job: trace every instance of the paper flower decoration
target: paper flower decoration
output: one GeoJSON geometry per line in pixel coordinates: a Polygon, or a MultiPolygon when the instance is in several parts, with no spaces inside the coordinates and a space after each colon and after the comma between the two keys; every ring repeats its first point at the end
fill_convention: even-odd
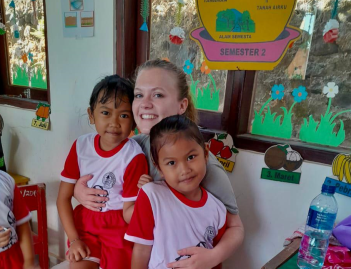
{"type": "Polygon", "coordinates": [[[307,98],[308,93],[306,92],[306,88],[302,86],[298,86],[300,87],[294,89],[292,94],[294,97],[294,101],[298,103],[299,103],[307,98]]]}
{"type": "Polygon", "coordinates": [[[327,95],[328,98],[334,98],[337,93],[338,95],[339,90],[338,89],[338,85],[335,84],[335,82],[329,82],[328,81],[327,86],[324,86],[323,91],[323,93],[327,95]]]}
{"type": "Polygon", "coordinates": [[[202,64],[201,68],[201,72],[207,74],[208,75],[211,71],[211,70],[207,65],[205,61],[203,61],[202,64]]]}
{"type": "Polygon", "coordinates": [[[13,0],[12,0],[9,5],[9,7],[14,8],[15,8],[15,4],[13,0]]]}
{"type": "Polygon", "coordinates": [[[325,27],[323,31],[323,38],[326,43],[332,43],[337,39],[339,31],[339,23],[338,21],[334,19],[330,19],[325,26],[325,27]]]}
{"type": "Polygon", "coordinates": [[[169,62],[170,62],[169,58],[168,57],[164,57],[160,60],[163,60],[169,62]]]}
{"type": "Polygon", "coordinates": [[[26,54],[23,54],[21,58],[24,63],[28,63],[27,62],[28,59],[26,54]]]}
{"type": "Polygon", "coordinates": [[[13,27],[13,33],[15,39],[16,37],[16,39],[20,37],[19,28],[17,24],[14,24],[13,27]]]}
{"type": "Polygon", "coordinates": [[[183,29],[179,27],[174,27],[170,32],[169,38],[172,43],[177,45],[181,45],[183,42],[185,38],[185,33],[183,29]]]}
{"type": "Polygon", "coordinates": [[[187,60],[186,59],[185,64],[183,68],[184,72],[189,75],[190,74],[192,73],[194,66],[190,61],[191,60],[187,60]]]}
{"type": "Polygon", "coordinates": [[[28,58],[32,63],[33,61],[33,54],[32,53],[28,53],[28,58]]]}
{"type": "Polygon", "coordinates": [[[5,29],[5,25],[4,24],[0,22],[0,35],[4,35],[6,33],[5,29]]]}
{"type": "Polygon", "coordinates": [[[281,100],[283,98],[284,94],[284,87],[281,83],[280,85],[275,85],[272,87],[272,91],[271,96],[275,101],[276,99],[281,100]]]}

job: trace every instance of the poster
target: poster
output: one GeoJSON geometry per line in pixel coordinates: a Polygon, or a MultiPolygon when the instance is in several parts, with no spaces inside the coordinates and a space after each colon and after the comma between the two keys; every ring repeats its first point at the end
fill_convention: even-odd
{"type": "Polygon", "coordinates": [[[94,36],[94,20],[95,22],[94,11],[95,7],[94,0],[61,0],[62,13],[63,23],[63,33],[64,37],[74,37],[79,38],[86,37],[90,37],[94,36]]]}
{"type": "Polygon", "coordinates": [[[281,60],[285,54],[290,44],[291,44],[301,36],[301,29],[288,25],[296,4],[296,0],[287,0],[283,1],[277,0],[264,1],[260,0],[229,0],[225,1],[221,0],[197,0],[197,6],[199,18],[203,26],[195,29],[190,33],[190,37],[197,42],[204,54],[207,64],[211,69],[228,70],[272,70],[281,60]]]}

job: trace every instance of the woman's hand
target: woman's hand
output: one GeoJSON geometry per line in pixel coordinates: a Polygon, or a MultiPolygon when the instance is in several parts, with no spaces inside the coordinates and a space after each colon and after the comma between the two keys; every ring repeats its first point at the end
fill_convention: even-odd
{"type": "Polygon", "coordinates": [[[94,176],[90,175],[86,175],[82,177],[77,181],[77,182],[74,189],[74,197],[85,207],[93,211],[99,212],[101,207],[105,207],[106,206],[103,202],[110,200],[106,197],[102,196],[107,195],[106,191],[97,189],[89,188],[87,184],[87,182],[94,176]]]}
{"type": "Polygon", "coordinates": [[[90,256],[90,250],[86,244],[82,241],[80,240],[76,240],[78,241],[73,242],[70,246],[68,254],[66,255],[66,259],[71,262],[77,262],[81,260],[90,256]]]}
{"type": "Polygon", "coordinates": [[[145,174],[141,176],[138,182],[138,188],[142,188],[142,186],[148,183],[153,181],[153,178],[149,175],[145,174]]]}
{"type": "Polygon", "coordinates": [[[10,234],[11,230],[9,229],[5,229],[5,228],[0,226],[0,248],[2,248],[8,245],[10,240],[10,234]]]}
{"type": "Polygon", "coordinates": [[[179,256],[187,256],[187,255],[191,256],[190,258],[181,260],[174,262],[168,264],[167,267],[170,268],[178,268],[205,269],[209,269],[213,268],[217,265],[215,261],[216,261],[215,257],[214,256],[214,249],[208,249],[200,247],[190,247],[188,248],[182,249],[177,252],[179,256]]]}

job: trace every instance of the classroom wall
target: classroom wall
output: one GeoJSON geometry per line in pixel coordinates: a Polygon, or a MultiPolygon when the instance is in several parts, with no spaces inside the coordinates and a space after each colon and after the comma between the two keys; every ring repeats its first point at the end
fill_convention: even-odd
{"type": "MultiPolygon", "coordinates": [[[[104,76],[110,74],[115,70],[114,31],[114,0],[104,0],[95,5],[96,22],[95,27],[95,38],[73,39],[63,38],[60,1],[47,1],[48,36],[50,78],[52,113],[51,118],[51,131],[45,131],[30,127],[31,121],[34,116],[34,111],[21,109],[0,105],[0,113],[4,119],[5,123],[2,139],[6,163],[9,171],[25,175],[31,178],[31,183],[45,182],[47,186],[47,198],[50,253],[64,258],[65,248],[65,239],[63,229],[59,222],[55,203],[59,185],[59,176],[67,154],[73,141],[80,135],[94,130],[88,125],[86,112],[92,87],[104,76]]],[[[224,269],[258,269],[272,257],[281,250],[284,238],[290,235],[300,224],[304,223],[309,205],[313,197],[319,194],[321,185],[326,175],[331,175],[331,167],[306,162],[302,165],[301,185],[274,182],[260,179],[261,169],[264,165],[262,154],[240,150],[234,171],[229,176],[235,191],[246,233],[245,241],[241,249],[224,264],[224,269]]],[[[336,195],[339,205],[338,221],[351,214],[350,199],[344,196],[336,195]]]]}

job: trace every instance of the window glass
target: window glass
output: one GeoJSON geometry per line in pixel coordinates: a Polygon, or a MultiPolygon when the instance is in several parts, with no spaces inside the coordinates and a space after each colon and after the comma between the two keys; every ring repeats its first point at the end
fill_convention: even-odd
{"type": "Polygon", "coordinates": [[[196,42],[190,39],[189,34],[192,30],[201,26],[197,13],[195,0],[189,0],[185,1],[179,0],[153,0],[151,10],[151,34],[150,59],[161,58],[167,59],[181,67],[188,74],[189,82],[195,103],[195,105],[198,109],[209,110],[219,112],[223,112],[223,105],[225,94],[227,71],[220,70],[211,70],[206,66],[202,52],[196,42]]]}
{"type": "Polygon", "coordinates": [[[44,23],[45,18],[43,0],[6,0],[3,2],[5,11],[6,40],[8,67],[8,71],[11,79],[9,83],[12,85],[36,88],[46,90],[47,85],[46,57],[44,23]]]}
{"type": "Polygon", "coordinates": [[[253,134],[281,138],[334,147],[351,148],[351,41],[350,36],[351,0],[337,1],[331,0],[315,1],[297,0],[297,7],[289,24],[302,29],[302,37],[291,46],[279,65],[272,71],[262,71],[256,72],[255,87],[250,116],[249,132],[253,134]],[[329,22],[334,15],[339,28],[335,27],[335,22],[329,22]],[[334,3],[338,3],[337,9],[334,3]]]}

